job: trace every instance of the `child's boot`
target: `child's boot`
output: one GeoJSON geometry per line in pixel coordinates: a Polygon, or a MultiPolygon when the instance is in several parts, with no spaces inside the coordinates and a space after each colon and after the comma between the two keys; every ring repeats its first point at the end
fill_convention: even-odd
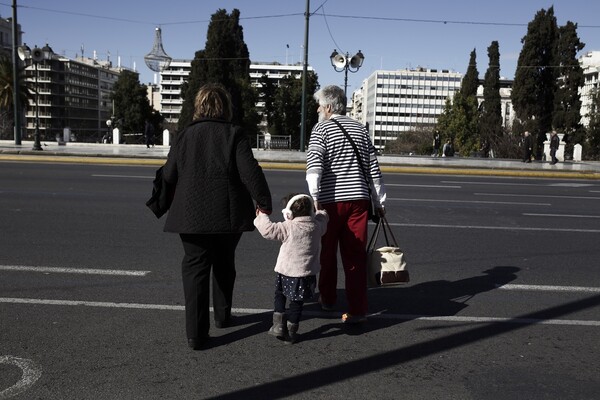
{"type": "Polygon", "coordinates": [[[292,323],[288,321],[287,324],[287,328],[288,334],[286,339],[286,343],[293,344],[297,341],[298,337],[297,333],[299,328],[299,323],[292,323]]]}
{"type": "Polygon", "coordinates": [[[269,334],[275,336],[280,339],[286,338],[288,334],[287,330],[285,314],[278,312],[273,312],[273,323],[272,327],[268,331],[269,334]]]}

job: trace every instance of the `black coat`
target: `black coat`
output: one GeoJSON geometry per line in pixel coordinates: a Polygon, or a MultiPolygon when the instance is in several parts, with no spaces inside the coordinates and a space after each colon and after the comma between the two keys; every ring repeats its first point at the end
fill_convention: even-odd
{"type": "Polygon", "coordinates": [[[213,120],[200,120],[192,123],[177,135],[169,153],[163,172],[165,180],[171,184],[176,183],[175,193],[164,228],[166,232],[211,234],[216,233],[230,233],[254,230],[255,208],[253,198],[256,202],[258,207],[270,213],[272,209],[272,203],[270,191],[262,169],[253,155],[249,140],[241,129],[223,121],[213,120]]]}

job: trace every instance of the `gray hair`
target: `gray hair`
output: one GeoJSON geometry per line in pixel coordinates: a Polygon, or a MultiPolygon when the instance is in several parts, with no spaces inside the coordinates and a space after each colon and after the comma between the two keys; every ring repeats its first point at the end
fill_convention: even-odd
{"type": "Polygon", "coordinates": [[[329,85],[322,88],[315,93],[313,97],[317,101],[320,106],[331,106],[332,113],[336,114],[345,115],[346,113],[346,104],[347,100],[343,89],[338,86],[334,85],[329,85]]]}

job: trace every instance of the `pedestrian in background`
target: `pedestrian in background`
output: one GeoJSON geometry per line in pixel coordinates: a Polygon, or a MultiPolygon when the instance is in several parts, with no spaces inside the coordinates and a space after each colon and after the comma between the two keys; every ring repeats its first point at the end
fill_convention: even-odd
{"type": "Polygon", "coordinates": [[[154,146],[154,127],[150,121],[146,120],[145,123],[144,131],[145,141],[147,148],[150,148],[150,146],[154,146]]]}
{"type": "Polygon", "coordinates": [[[339,246],[345,277],[345,284],[348,312],[342,315],[342,322],[353,323],[365,321],[368,307],[367,294],[366,252],[368,213],[371,193],[378,214],[383,216],[386,196],[385,188],[375,151],[365,126],[346,116],[346,96],[343,89],[337,86],[332,85],[324,87],[315,93],[314,97],[318,104],[319,121],[312,130],[307,153],[307,167],[306,178],[310,194],[314,200],[317,209],[325,209],[329,216],[327,231],[322,239],[321,266],[318,283],[322,310],[333,310],[337,300],[337,250],[339,246]],[[350,142],[349,138],[353,141],[354,147],[350,142]]]}
{"type": "Polygon", "coordinates": [[[433,142],[433,151],[432,156],[434,157],[438,157],[439,155],[440,148],[441,144],[441,140],[440,133],[437,131],[435,131],[433,142]]]}
{"type": "Polygon", "coordinates": [[[179,233],[183,246],[182,276],[185,300],[186,330],[189,346],[195,350],[203,348],[209,340],[209,291],[212,270],[213,303],[215,326],[221,328],[230,326],[233,291],[236,276],[235,261],[235,251],[243,232],[254,230],[255,207],[268,214],[272,211],[271,194],[264,174],[253,154],[246,133],[239,127],[232,124],[232,105],[230,95],[222,85],[208,84],[200,88],[195,98],[194,121],[176,136],[163,170],[164,178],[170,185],[176,185],[174,197],[170,207],[164,229],[167,232],[179,233]]]}
{"type": "Polygon", "coordinates": [[[442,157],[450,157],[454,156],[454,151],[452,143],[450,139],[448,139],[444,145],[442,151],[442,157]]]}
{"type": "Polygon", "coordinates": [[[524,133],[523,144],[523,159],[522,161],[527,163],[531,163],[531,160],[533,152],[533,140],[531,136],[529,131],[525,131],[524,133]]]}
{"type": "Polygon", "coordinates": [[[550,146],[551,164],[555,165],[558,161],[557,156],[556,158],[556,153],[559,147],[560,140],[558,136],[556,131],[552,131],[550,141],[550,146]]]}
{"type": "Polygon", "coordinates": [[[315,211],[312,198],[305,194],[291,194],[285,199],[286,207],[282,211],[284,218],[284,222],[272,222],[266,214],[257,209],[254,224],[265,239],[276,240],[282,243],[274,270],[276,274],[274,305],[273,324],[268,333],[291,344],[296,342],[304,302],[313,298],[315,294],[317,275],[320,269],[320,263],[321,239],[327,228],[328,217],[326,211],[322,210],[315,211]],[[289,308],[286,314],[286,301],[289,301],[289,308]]]}

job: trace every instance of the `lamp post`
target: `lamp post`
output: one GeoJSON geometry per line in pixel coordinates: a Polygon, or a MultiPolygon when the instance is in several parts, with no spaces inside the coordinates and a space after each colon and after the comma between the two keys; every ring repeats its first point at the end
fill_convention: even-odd
{"type": "Polygon", "coordinates": [[[364,60],[364,56],[360,50],[356,54],[351,57],[348,53],[344,54],[339,54],[335,48],[330,57],[331,63],[333,67],[336,72],[340,72],[345,71],[344,92],[347,98],[347,89],[348,71],[354,73],[358,71],[362,65],[364,60]]]}
{"type": "Polygon", "coordinates": [[[35,124],[34,143],[33,150],[43,151],[40,141],[39,122],[39,73],[38,64],[46,60],[50,60],[54,54],[51,48],[47,44],[42,48],[35,46],[32,51],[26,44],[18,48],[18,52],[19,58],[23,61],[29,61],[33,63],[35,71],[35,82],[36,86],[35,99],[36,105],[35,124]]]}

